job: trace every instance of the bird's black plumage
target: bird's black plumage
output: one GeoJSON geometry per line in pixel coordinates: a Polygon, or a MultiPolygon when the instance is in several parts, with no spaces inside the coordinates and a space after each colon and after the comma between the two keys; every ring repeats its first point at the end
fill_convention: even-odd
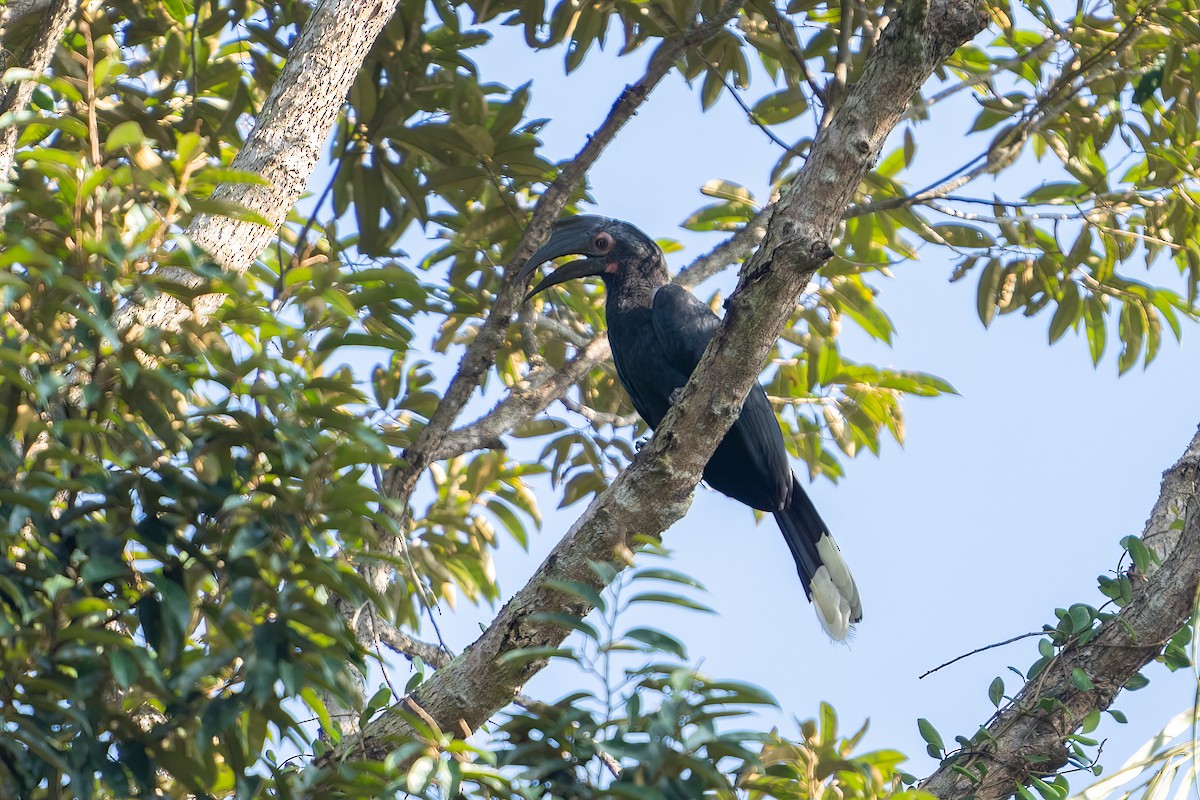
{"type": "MultiPolygon", "coordinates": [[[[686,384],[720,322],[712,310],[684,288],[671,283],[661,248],[641,231],[627,222],[582,214],[560,222],[546,244],[526,263],[519,280],[526,280],[540,264],[557,257],[572,254],[586,257],[559,268],[541,281],[528,296],[573,278],[599,275],[606,284],[606,316],[610,343],[619,379],[631,397],[634,407],[652,429],[657,427],[669,409],[675,393],[686,384]]],[[[850,624],[862,619],[856,586],[823,521],[790,469],[781,429],[763,389],[756,383],[747,396],[741,413],[715,451],[704,471],[704,480],[715,489],[756,509],[773,512],[797,565],[807,595],[815,602],[822,624],[833,638],[844,638],[850,624]]]]}

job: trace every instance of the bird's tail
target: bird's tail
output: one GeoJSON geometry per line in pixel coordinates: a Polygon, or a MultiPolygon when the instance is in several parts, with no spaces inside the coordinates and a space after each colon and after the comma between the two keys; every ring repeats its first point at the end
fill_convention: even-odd
{"type": "Polygon", "coordinates": [[[788,507],[773,513],[793,556],[807,596],[814,605],[821,624],[829,636],[836,640],[844,640],[852,624],[861,621],[862,613],[859,593],[848,567],[826,526],[809,498],[793,475],[791,496],[788,507]]]}

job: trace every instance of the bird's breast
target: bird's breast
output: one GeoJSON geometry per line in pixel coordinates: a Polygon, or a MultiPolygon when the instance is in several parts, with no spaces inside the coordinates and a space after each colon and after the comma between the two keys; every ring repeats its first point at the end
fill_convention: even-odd
{"type": "Polygon", "coordinates": [[[619,379],[629,395],[636,410],[651,428],[655,429],[669,408],[671,393],[686,382],[687,376],[681,374],[673,367],[655,333],[649,309],[624,311],[616,314],[608,313],[608,328],[610,344],[619,379]]]}

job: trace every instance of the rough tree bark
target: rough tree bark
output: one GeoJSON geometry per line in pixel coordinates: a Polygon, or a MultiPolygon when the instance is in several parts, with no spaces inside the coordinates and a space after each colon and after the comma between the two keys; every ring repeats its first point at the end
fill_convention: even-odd
{"type": "Polygon", "coordinates": [[[379,758],[389,752],[397,739],[419,735],[411,719],[456,735],[472,730],[509,702],[544,662],[504,661],[505,654],[524,648],[557,646],[570,631],[566,627],[530,618],[537,612],[555,612],[581,616],[591,610],[584,601],[551,588],[550,581],[575,580],[601,589],[601,582],[588,561],[602,561],[621,569],[628,563],[633,536],[658,535],[686,512],[693,490],[710,455],[739,412],[743,400],[804,286],[832,252],[828,245],[856,188],[876,159],[886,137],[907,110],[911,97],[945,59],[984,28],[987,20],[983,4],[969,0],[914,1],[885,29],[862,74],[813,146],[807,163],[777,204],[763,243],[743,268],[738,289],[730,299],[726,317],[689,384],[649,444],[605,492],[596,498],[527,584],[506,605],[485,633],[454,661],[319,764],[328,765],[340,758],[379,758]]]}

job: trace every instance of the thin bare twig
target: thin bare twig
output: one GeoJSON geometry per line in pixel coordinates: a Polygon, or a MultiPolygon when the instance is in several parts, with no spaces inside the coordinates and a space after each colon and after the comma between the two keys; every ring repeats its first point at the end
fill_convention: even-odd
{"type": "Polygon", "coordinates": [[[637,424],[641,418],[636,414],[618,415],[595,410],[564,395],[558,400],[569,410],[582,416],[590,422],[600,425],[610,425],[615,428],[626,427],[637,424]]]}
{"type": "Polygon", "coordinates": [[[965,659],[973,655],[1004,646],[1027,638],[1045,635],[1046,631],[1038,631],[1024,633],[1005,640],[980,647],[966,653],[962,654],[927,671],[919,676],[918,679],[922,679],[960,661],[965,659]]]}
{"type": "Polygon", "coordinates": [[[806,158],[805,152],[789,144],[780,138],[764,123],[740,95],[736,89],[721,72],[716,64],[706,63],[706,69],[722,83],[730,95],[743,111],[750,122],[757,127],[774,143],[783,149],[787,154],[806,158]]]}

